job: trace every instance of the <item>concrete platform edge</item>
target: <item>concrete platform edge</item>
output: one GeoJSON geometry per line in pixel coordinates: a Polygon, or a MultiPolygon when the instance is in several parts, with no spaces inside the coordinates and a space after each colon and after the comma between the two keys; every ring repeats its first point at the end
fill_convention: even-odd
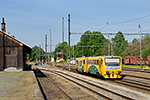
{"type": "Polygon", "coordinates": [[[32,70],[34,84],[34,95],[36,99],[37,100],[44,100],[44,98],[40,89],[39,85],[35,76],[34,72],[32,70]]]}

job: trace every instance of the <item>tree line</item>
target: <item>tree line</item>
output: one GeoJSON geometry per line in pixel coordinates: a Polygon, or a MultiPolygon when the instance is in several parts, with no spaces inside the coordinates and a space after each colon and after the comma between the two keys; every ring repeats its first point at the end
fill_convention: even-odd
{"type": "MultiPolygon", "coordinates": [[[[122,32],[120,31],[116,34],[114,38],[108,39],[105,38],[102,33],[98,31],[94,31],[92,32],[88,30],[81,35],[80,40],[76,45],[70,46],[70,58],[75,58],[85,56],[107,56],[111,55],[124,57],[127,56],[140,56],[140,39],[135,38],[131,41],[133,42],[128,42],[125,38],[122,32]],[[90,35],[85,35],[87,34],[92,34],[90,35]],[[93,35],[95,34],[100,34],[98,35],[93,35]]],[[[142,56],[145,60],[150,54],[150,47],[149,42],[150,44],[150,38],[148,34],[147,36],[144,36],[141,40],[142,56]]],[[[65,60],[69,58],[68,55],[68,44],[65,40],[65,42],[57,44],[53,53],[55,58],[57,57],[56,52],[64,52],[64,56],[65,60]]],[[[45,54],[44,50],[41,47],[40,50],[38,46],[36,46],[32,48],[32,52],[30,56],[30,60],[31,58],[34,62],[36,59],[36,57],[39,52],[41,52],[41,54],[45,54]]]]}

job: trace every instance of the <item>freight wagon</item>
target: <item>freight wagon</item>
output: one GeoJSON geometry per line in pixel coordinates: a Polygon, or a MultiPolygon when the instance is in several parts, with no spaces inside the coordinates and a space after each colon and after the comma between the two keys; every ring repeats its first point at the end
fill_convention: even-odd
{"type": "MultiPolygon", "coordinates": [[[[127,65],[140,65],[140,56],[126,56],[124,59],[124,64],[127,65]]],[[[147,60],[143,60],[142,56],[141,58],[141,64],[144,65],[149,65],[150,67],[150,55],[149,57],[148,55],[147,60]]]]}

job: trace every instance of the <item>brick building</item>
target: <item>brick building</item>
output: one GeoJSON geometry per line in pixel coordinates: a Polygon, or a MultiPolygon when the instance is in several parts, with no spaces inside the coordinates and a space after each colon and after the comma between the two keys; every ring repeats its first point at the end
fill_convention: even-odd
{"type": "Polygon", "coordinates": [[[5,27],[6,23],[4,22],[4,18],[2,18],[1,28],[0,35],[0,70],[3,70],[10,67],[16,67],[18,69],[24,69],[26,62],[26,55],[31,53],[31,48],[25,44],[18,40],[6,33],[6,29],[5,27]]]}

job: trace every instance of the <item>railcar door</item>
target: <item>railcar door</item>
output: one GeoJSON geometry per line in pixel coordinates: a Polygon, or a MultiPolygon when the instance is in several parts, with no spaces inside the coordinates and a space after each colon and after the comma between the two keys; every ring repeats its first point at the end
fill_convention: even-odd
{"type": "Polygon", "coordinates": [[[78,60],[76,58],[76,71],[78,68],[78,60]]]}
{"type": "Polygon", "coordinates": [[[103,64],[103,59],[100,59],[99,62],[99,73],[102,74],[103,64]]]}
{"type": "Polygon", "coordinates": [[[82,73],[83,69],[83,62],[84,61],[80,60],[79,61],[78,71],[81,71],[82,73]]]}

